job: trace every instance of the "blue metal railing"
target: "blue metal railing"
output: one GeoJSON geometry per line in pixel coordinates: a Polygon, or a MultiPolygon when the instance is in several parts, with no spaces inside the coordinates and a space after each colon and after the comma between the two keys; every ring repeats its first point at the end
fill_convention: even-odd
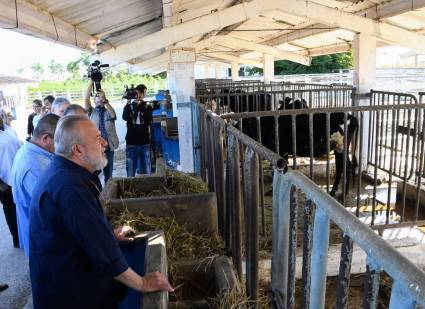
{"type": "Polygon", "coordinates": [[[308,178],[301,173],[292,171],[284,174],[276,170],[274,175],[273,190],[273,247],[271,292],[274,305],[278,308],[292,308],[295,303],[295,260],[296,237],[292,237],[296,229],[296,221],[297,197],[297,189],[301,190],[306,196],[306,203],[304,209],[304,238],[303,245],[308,247],[303,249],[302,292],[302,308],[324,308],[326,288],[326,271],[329,241],[330,220],[344,232],[344,238],[341,250],[341,259],[337,293],[337,308],[346,308],[353,243],[357,244],[367,254],[367,273],[363,305],[364,308],[376,308],[380,273],[383,269],[393,280],[392,291],[390,301],[390,309],[403,308],[403,309],[414,308],[425,305],[425,273],[361,222],[334,199],[327,194],[308,178]]]}

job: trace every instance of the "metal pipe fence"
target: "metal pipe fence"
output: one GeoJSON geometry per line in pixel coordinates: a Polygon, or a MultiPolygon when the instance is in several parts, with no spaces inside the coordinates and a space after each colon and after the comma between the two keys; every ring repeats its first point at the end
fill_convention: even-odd
{"type": "MultiPolygon", "coordinates": [[[[262,170],[260,163],[270,164],[274,175],[273,183],[272,230],[273,243],[272,252],[272,282],[269,296],[275,308],[293,308],[295,304],[301,304],[302,308],[323,308],[326,289],[326,278],[327,252],[329,244],[330,220],[344,232],[341,254],[336,304],[338,308],[346,308],[353,244],[360,246],[368,255],[364,294],[364,307],[373,309],[377,299],[377,287],[383,270],[394,280],[389,308],[414,308],[425,303],[425,274],[373,232],[338,202],[305,176],[292,171],[283,175],[283,168],[287,163],[285,159],[231,125],[229,121],[230,115],[220,117],[211,112],[203,104],[197,104],[199,109],[202,153],[201,160],[201,175],[207,180],[211,190],[217,193],[219,230],[225,241],[227,255],[232,257],[239,276],[243,274],[242,264],[246,260],[246,288],[248,296],[252,301],[258,299],[259,287],[259,238],[261,234],[262,210],[261,200],[262,170]],[[302,208],[303,214],[303,231],[302,293],[300,299],[295,296],[295,283],[298,213],[302,208]],[[297,190],[301,190],[306,197],[304,207],[299,207],[297,190]]],[[[379,106],[350,107],[350,113],[357,113],[361,117],[367,112],[385,111],[389,108],[399,110],[408,106],[379,106]]],[[[346,123],[349,113],[343,108],[334,108],[326,111],[328,123],[325,127],[330,128],[330,114],[337,112],[343,113],[343,118],[346,123]]],[[[278,112],[278,118],[285,115],[296,116],[305,114],[307,110],[287,110],[278,112]]],[[[256,113],[254,118],[256,123],[263,117],[275,116],[276,112],[265,111],[256,113]]],[[[249,112],[235,115],[240,119],[249,119],[249,112]]],[[[415,110],[425,110],[425,105],[418,104],[411,107],[415,110]]],[[[310,113],[323,113],[323,109],[312,109],[310,113]]],[[[358,189],[361,180],[358,176],[357,181],[358,189]]],[[[342,126],[347,130],[347,123],[342,126]]]]}
{"type": "Polygon", "coordinates": [[[372,106],[364,106],[329,108],[314,108],[251,112],[222,115],[221,118],[233,124],[243,132],[272,151],[283,156],[294,170],[307,167],[310,178],[324,185],[325,191],[335,195],[341,182],[340,200],[367,223],[379,229],[390,226],[396,227],[408,223],[414,225],[422,222],[423,214],[419,211],[425,200],[420,189],[420,181],[413,182],[412,175],[419,175],[423,168],[423,160],[425,153],[423,133],[425,104],[398,104],[394,105],[376,104],[372,106]],[[362,179],[362,171],[356,167],[362,168],[368,164],[372,170],[371,188],[366,189],[362,179]],[[379,176],[386,179],[386,187],[379,187],[379,176]],[[331,188],[331,177],[333,177],[333,183],[331,188]]]}
{"type": "Polygon", "coordinates": [[[247,273],[246,288],[249,298],[255,300],[258,296],[258,266],[259,226],[258,222],[259,214],[259,195],[261,183],[260,178],[260,162],[266,160],[273,168],[280,169],[286,164],[280,156],[264,147],[260,144],[244,134],[239,130],[230,125],[207,109],[204,105],[198,104],[201,122],[200,127],[201,144],[203,149],[201,157],[201,175],[208,183],[209,189],[217,193],[218,219],[219,231],[225,240],[226,246],[226,253],[233,258],[233,262],[240,277],[242,277],[242,267],[243,257],[245,257],[247,273]]]}
{"type": "Polygon", "coordinates": [[[299,105],[309,108],[322,108],[354,106],[355,88],[351,87],[327,87],[322,85],[322,88],[308,89],[298,89],[292,88],[275,90],[278,88],[273,85],[260,85],[257,90],[252,91],[252,89],[240,87],[236,90],[232,90],[228,88],[211,88],[209,93],[197,95],[197,100],[219,115],[233,112],[237,113],[242,112],[269,111],[292,108],[300,108],[299,105]]]}
{"type": "Polygon", "coordinates": [[[425,305],[425,273],[361,222],[339,203],[328,195],[313,182],[301,173],[294,171],[284,174],[275,169],[273,187],[273,242],[271,296],[272,308],[291,308],[300,303],[302,308],[325,308],[327,264],[329,241],[330,222],[336,224],[344,234],[341,253],[337,291],[336,308],[346,308],[349,289],[351,258],[353,254],[353,244],[357,244],[367,255],[367,273],[365,279],[363,298],[363,308],[375,308],[377,303],[380,274],[384,271],[393,279],[389,309],[414,308],[425,305]],[[303,208],[304,216],[303,254],[302,275],[302,294],[299,300],[295,298],[295,272],[294,253],[297,247],[297,239],[291,231],[296,230],[296,221],[292,220],[293,214],[299,207],[296,196],[299,189],[307,197],[303,208]]]}

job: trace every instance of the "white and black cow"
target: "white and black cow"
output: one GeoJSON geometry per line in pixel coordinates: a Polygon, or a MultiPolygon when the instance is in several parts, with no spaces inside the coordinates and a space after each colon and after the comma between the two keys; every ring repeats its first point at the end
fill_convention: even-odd
{"type": "MultiPolygon", "coordinates": [[[[309,114],[296,115],[295,125],[296,131],[296,155],[299,157],[310,157],[310,153],[309,114]]],[[[313,157],[320,157],[327,154],[326,117],[325,113],[313,114],[313,157]]],[[[285,157],[293,155],[292,122],[292,115],[283,115],[278,118],[279,130],[279,154],[285,157]]],[[[261,130],[261,143],[271,150],[276,152],[274,116],[269,116],[260,118],[261,130]]],[[[330,194],[335,195],[343,172],[344,152],[342,137],[339,142],[330,142],[330,150],[334,150],[335,154],[336,168],[335,179],[330,194]]],[[[330,113],[330,132],[329,140],[336,136],[344,136],[344,113],[330,113]]],[[[358,130],[358,120],[354,115],[347,114],[347,144],[349,148],[352,141],[357,141],[357,138],[353,139],[358,130]]],[[[258,140],[257,135],[257,118],[247,118],[242,120],[242,131],[253,139],[258,140]]],[[[352,161],[347,154],[346,193],[348,193],[350,174],[354,174],[354,170],[357,165],[357,160],[355,156],[355,147],[353,144],[352,151],[352,161]]],[[[294,108],[288,104],[284,109],[289,109],[294,108]]],[[[302,101],[298,107],[304,106],[302,101]]]]}

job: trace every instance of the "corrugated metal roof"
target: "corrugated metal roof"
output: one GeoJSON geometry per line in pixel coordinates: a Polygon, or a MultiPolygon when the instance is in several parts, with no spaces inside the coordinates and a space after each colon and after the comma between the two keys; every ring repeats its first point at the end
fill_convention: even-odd
{"type": "Polygon", "coordinates": [[[0,74],[0,85],[5,84],[16,84],[31,83],[35,83],[38,81],[34,80],[25,78],[17,76],[5,75],[0,74]]]}
{"type": "MultiPolygon", "coordinates": [[[[40,18],[42,22],[39,27],[21,22],[15,30],[71,45],[75,44],[89,50],[97,40],[99,50],[105,51],[129,44],[150,34],[163,30],[164,12],[171,7],[168,25],[172,27],[199,18],[225,10],[241,3],[249,3],[256,0],[247,1],[237,0],[115,0],[21,0],[18,7],[25,6],[25,10],[21,8],[18,15],[21,19],[40,18]],[[81,40],[91,41],[81,44],[81,40]]],[[[272,10],[262,12],[255,17],[226,27],[197,35],[191,39],[196,43],[212,37],[224,36],[277,48],[286,51],[303,55],[327,53],[344,50],[344,46],[349,49],[356,30],[336,28],[334,21],[320,18],[321,22],[298,14],[292,14],[289,6],[282,3],[282,6],[272,10]]],[[[413,2],[398,0],[366,0],[362,1],[330,0],[310,0],[306,2],[298,0],[296,3],[316,4],[326,8],[367,18],[421,35],[425,30],[425,0],[418,0],[413,2]]],[[[213,42],[198,50],[203,60],[216,59],[215,53],[225,53],[232,56],[251,58],[261,60],[262,52],[227,46],[220,42],[213,42]]],[[[0,4],[0,26],[14,25],[12,4],[0,4]]],[[[141,50],[140,55],[132,59],[125,59],[131,63],[142,62],[166,52],[166,46],[159,46],[157,51],[150,51],[145,53],[141,50]]],[[[241,10],[241,15],[246,13],[241,10]]]]}

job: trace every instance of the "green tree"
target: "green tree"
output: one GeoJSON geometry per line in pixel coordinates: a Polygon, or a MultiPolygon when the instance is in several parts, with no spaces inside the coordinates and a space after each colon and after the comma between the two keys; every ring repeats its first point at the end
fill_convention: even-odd
{"type": "Polygon", "coordinates": [[[64,78],[63,77],[64,72],[64,68],[62,64],[53,60],[51,60],[48,65],[48,68],[51,75],[60,79],[64,78]]]}
{"type": "Polygon", "coordinates": [[[300,74],[323,73],[330,73],[335,70],[342,69],[351,69],[353,65],[353,60],[351,52],[347,52],[349,53],[345,53],[326,55],[318,56],[312,58],[311,65],[307,66],[289,61],[285,60],[275,61],[274,65],[275,67],[275,75],[300,74]]]}
{"type": "Polygon", "coordinates": [[[33,72],[33,78],[34,78],[38,80],[42,78],[45,70],[44,69],[43,65],[40,63],[34,63],[31,67],[31,68],[33,72]]]}

